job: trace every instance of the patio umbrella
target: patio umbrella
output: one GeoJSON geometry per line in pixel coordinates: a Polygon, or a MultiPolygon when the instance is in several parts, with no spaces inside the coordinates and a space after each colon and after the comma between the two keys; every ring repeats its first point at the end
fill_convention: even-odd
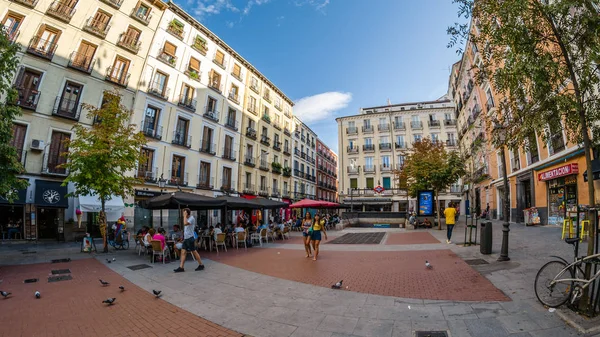
{"type": "Polygon", "coordinates": [[[340,205],[338,205],[338,204],[325,201],[314,200],[308,199],[304,199],[300,201],[289,205],[290,208],[334,208],[340,205]]]}
{"type": "Polygon", "coordinates": [[[224,200],[221,200],[201,195],[185,192],[178,191],[178,192],[164,194],[150,199],[143,206],[148,209],[172,209],[189,208],[192,210],[199,210],[218,209],[224,207],[228,203],[224,200]]]}
{"type": "Polygon", "coordinates": [[[264,198],[254,198],[256,199],[249,200],[247,200],[256,204],[261,208],[268,209],[286,208],[290,205],[287,203],[281,202],[268,199],[264,198]]]}
{"type": "Polygon", "coordinates": [[[246,209],[256,209],[263,208],[259,204],[251,200],[243,198],[230,196],[220,196],[214,199],[219,200],[225,200],[227,204],[226,203],[227,208],[231,210],[246,209]]]}

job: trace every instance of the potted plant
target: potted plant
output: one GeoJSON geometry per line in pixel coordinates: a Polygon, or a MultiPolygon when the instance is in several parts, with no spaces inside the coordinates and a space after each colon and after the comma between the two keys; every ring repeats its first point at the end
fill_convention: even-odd
{"type": "Polygon", "coordinates": [[[183,35],[183,27],[184,27],[183,23],[182,23],[175,19],[174,19],[169,23],[168,28],[168,30],[176,35],[180,37],[183,35]]]}
{"type": "Polygon", "coordinates": [[[193,79],[198,81],[199,79],[199,74],[194,70],[190,70],[189,73],[189,77],[193,79]]]}

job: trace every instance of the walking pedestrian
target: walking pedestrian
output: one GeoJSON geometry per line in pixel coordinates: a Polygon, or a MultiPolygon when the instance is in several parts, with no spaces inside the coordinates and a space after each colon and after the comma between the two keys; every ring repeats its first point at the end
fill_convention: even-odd
{"type": "Polygon", "coordinates": [[[447,207],[444,211],[444,215],[446,220],[447,232],[447,241],[446,239],[447,244],[451,244],[451,241],[452,231],[455,224],[456,208],[455,210],[454,205],[451,201],[447,207]]]}
{"type": "Polygon", "coordinates": [[[327,241],[327,235],[325,227],[325,223],[324,219],[320,219],[319,214],[315,215],[312,227],[312,231],[311,238],[312,246],[314,253],[313,261],[317,260],[319,253],[319,248],[321,239],[321,233],[322,231],[327,241]]]}
{"type": "Polygon", "coordinates": [[[196,222],[195,218],[191,214],[191,210],[188,208],[183,209],[184,225],[184,240],[182,244],[181,256],[180,265],[174,272],[184,272],[184,265],[188,251],[190,251],[196,259],[198,263],[198,267],[194,270],[199,271],[204,269],[200,256],[196,249],[195,244],[196,236],[195,232],[196,222]]]}
{"type": "Polygon", "coordinates": [[[302,220],[303,238],[306,254],[306,258],[308,258],[312,255],[310,243],[311,239],[309,232],[312,226],[312,218],[310,213],[306,212],[304,219],[302,220]]]}

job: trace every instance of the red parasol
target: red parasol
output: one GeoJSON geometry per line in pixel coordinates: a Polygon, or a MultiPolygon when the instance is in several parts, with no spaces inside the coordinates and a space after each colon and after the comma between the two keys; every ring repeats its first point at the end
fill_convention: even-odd
{"type": "Polygon", "coordinates": [[[289,208],[336,208],[340,206],[339,204],[331,202],[307,199],[304,199],[300,201],[289,205],[289,208]]]}

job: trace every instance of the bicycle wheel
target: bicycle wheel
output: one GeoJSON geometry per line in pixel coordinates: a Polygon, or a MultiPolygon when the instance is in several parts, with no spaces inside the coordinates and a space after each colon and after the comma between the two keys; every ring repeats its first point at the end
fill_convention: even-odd
{"type": "Polygon", "coordinates": [[[550,261],[540,268],[536,276],[534,285],[535,293],[539,301],[546,306],[554,308],[558,307],[566,303],[570,298],[573,287],[573,282],[571,281],[560,282],[552,284],[554,279],[574,278],[572,269],[565,270],[562,274],[560,274],[563,269],[567,267],[567,264],[561,261],[550,261]]]}
{"type": "Polygon", "coordinates": [[[129,248],[129,242],[128,240],[124,240],[122,246],[122,247],[124,250],[128,250],[129,248]]]}

